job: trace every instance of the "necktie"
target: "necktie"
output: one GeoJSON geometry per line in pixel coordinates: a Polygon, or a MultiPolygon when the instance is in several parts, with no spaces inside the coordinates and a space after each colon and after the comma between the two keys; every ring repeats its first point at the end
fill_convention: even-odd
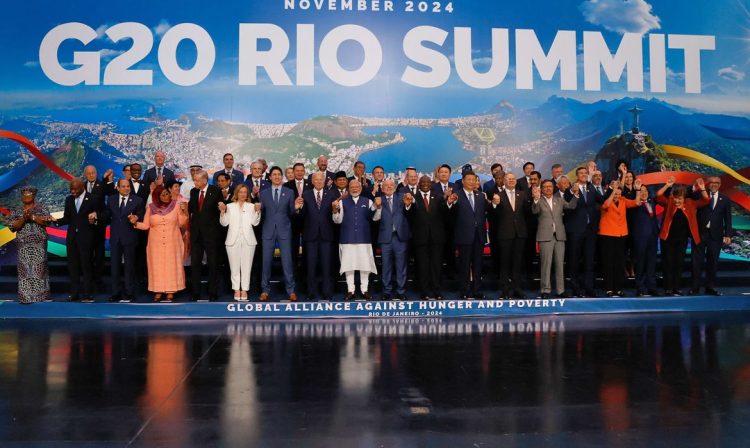
{"type": "Polygon", "coordinates": [[[302,196],[303,188],[303,186],[302,181],[297,181],[297,186],[298,196],[302,196]]]}
{"type": "Polygon", "coordinates": [[[79,195],[75,200],[76,213],[77,212],[79,212],[81,203],[81,199],[83,195],[79,195]]]}
{"type": "Polygon", "coordinates": [[[121,200],[119,209],[121,212],[124,207],[125,203],[125,199],[126,199],[125,197],[121,197],[121,200]]]}
{"type": "Polygon", "coordinates": [[[316,204],[318,209],[320,209],[321,205],[321,193],[322,192],[318,191],[316,193],[316,204]]]}
{"type": "Polygon", "coordinates": [[[648,202],[644,202],[643,204],[647,211],[650,217],[654,216],[653,215],[653,213],[649,203],[648,202]]]}
{"type": "Polygon", "coordinates": [[[276,188],[274,190],[274,202],[277,203],[278,203],[279,195],[279,190],[280,189],[276,188]]]}
{"type": "Polygon", "coordinates": [[[202,211],[203,203],[204,203],[205,195],[203,190],[200,191],[200,192],[198,204],[199,208],[199,211],[202,211]]]}
{"type": "Polygon", "coordinates": [[[595,187],[597,192],[601,195],[603,194],[601,189],[602,188],[598,186],[596,187],[595,187]]]}
{"type": "Polygon", "coordinates": [[[87,187],[87,192],[90,193],[91,193],[93,187],[93,183],[92,182],[88,182],[87,187]]]}
{"type": "Polygon", "coordinates": [[[475,204],[474,197],[473,193],[469,193],[467,194],[472,210],[475,210],[475,204]]]}
{"type": "Polygon", "coordinates": [[[255,179],[255,187],[258,188],[259,188],[259,180],[257,179],[255,179]]]}
{"type": "Polygon", "coordinates": [[[508,190],[508,196],[512,210],[515,211],[515,195],[513,190],[508,190]]]}
{"type": "Polygon", "coordinates": [[[442,185],[443,194],[444,193],[445,193],[447,189],[447,186],[446,185],[442,185]]]}
{"type": "Polygon", "coordinates": [[[585,204],[587,201],[586,193],[586,189],[585,185],[583,186],[581,186],[580,192],[580,196],[584,199],[583,200],[585,204]]]}
{"type": "Polygon", "coordinates": [[[162,170],[161,168],[157,168],[157,178],[161,176],[161,172],[162,170]]]}
{"type": "Polygon", "coordinates": [[[393,208],[392,196],[389,196],[387,199],[389,210],[390,211],[392,212],[393,208]]]}
{"type": "Polygon", "coordinates": [[[712,193],[712,210],[714,210],[717,204],[718,194],[716,193],[712,193]]]}
{"type": "Polygon", "coordinates": [[[423,197],[424,205],[426,210],[429,210],[429,206],[428,193],[423,193],[423,197]]]}

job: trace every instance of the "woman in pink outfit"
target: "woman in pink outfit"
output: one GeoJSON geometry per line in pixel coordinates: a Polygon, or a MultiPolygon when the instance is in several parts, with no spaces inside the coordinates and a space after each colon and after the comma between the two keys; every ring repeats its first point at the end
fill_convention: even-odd
{"type": "Polygon", "coordinates": [[[148,283],[148,290],[154,292],[154,301],[158,302],[162,300],[162,295],[166,293],[166,300],[170,301],[174,298],[174,293],[185,288],[185,277],[183,263],[183,241],[180,229],[186,226],[188,219],[185,205],[173,200],[169,190],[160,185],[155,188],[152,194],[152,203],[148,206],[143,222],[137,222],[137,218],[134,214],[128,218],[138,230],[149,230],[147,249],[148,283]]]}

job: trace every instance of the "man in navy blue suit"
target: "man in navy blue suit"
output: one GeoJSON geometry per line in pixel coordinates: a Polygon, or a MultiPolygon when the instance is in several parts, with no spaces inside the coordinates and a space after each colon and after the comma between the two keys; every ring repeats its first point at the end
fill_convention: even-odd
{"type": "Polygon", "coordinates": [[[482,190],[490,201],[491,199],[491,194],[502,192],[503,187],[504,183],[504,171],[503,166],[499,163],[493,163],[491,166],[491,171],[492,179],[489,180],[482,185],[482,190]]]}
{"type": "MultiPolygon", "coordinates": [[[[251,202],[256,203],[260,202],[259,197],[261,191],[270,188],[270,183],[264,178],[263,171],[264,171],[263,164],[257,160],[251,164],[251,170],[244,182],[251,190],[251,202]]],[[[251,271],[251,286],[256,290],[261,290],[262,256],[254,256],[251,271]]],[[[257,243],[256,250],[256,254],[263,254],[262,224],[266,214],[262,214],[261,219],[261,224],[257,226],[253,226],[253,230],[257,243]]]]}
{"type": "Polygon", "coordinates": [[[486,219],[486,197],[483,192],[475,191],[480,179],[472,171],[465,171],[462,178],[462,188],[450,196],[447,201],[455,222],[454,241],[459,253],[458,258],[459,279],[462,299],[474,298],[483,299],[485,295],[481,294],[481,273],[482,255],[487,238],[485,225],[486,219]]]}
{"type": "Polygon", "coordinates": [[[147,191],[150,191],[150,187],[151,183],[159,181],[160,186],[170,184],[176,180],[173,171],[165,167],[166,155],[161,151],[156,151],[155,156],[155,166],[150,168],[145,171],[143,181],[147,191]]]}
{"type": "Polygon", "coordinates": [[[264,190],[270,187],[270,182],[264,179],[263,172],[263,166],[260,161],[256,161],[251,164],[251,173],[247,177],[244,182],[251,190],[251,197],[253,202],[257,202],[260,191],[264,190]]]}
{"type": "Polygon", "coordinates": [[[312,189],[304,190],[302,196],[304,203],[301,212],[304,219],[302,235],[303,245],[303,252],[306,258],[307,282],[307,300],[316,300],[318,293],[318,286],[317,267],[320,267],[320,279],[322,286],[322,295],[324,300],[330,300],[333,292],[331,268],[334,237],[334,225],[332,219],[332,203],[336,197],[334,193],[325,187],[326,179],[324,172],[317,172],[312,174],[312,189]]]}
{"type": "Polygon", "coordinates": [[[143,220],[145,209],[145,204],[141,198],[131,193],[130,183],[125,179],[120,179],[117,184],[117,194],[108,196],[107,204],[97,218],[97,225],[105,228],[110,224],[110,240],[112,287],[112,296],[108,299],[112,302],[121,301],[129,302],[134,300],[135,286],[136,251],[138,243],[138,237],[139,231],[132,226],[129,220],[130,215],[136,215],[139,221],[143,220]],[[121,276],[123,257],[124,259],[124,284],[121,284],[121,276]]]}
{"type": "Polygon", "coordinates": [[[656,288],[656,268],[657,248],[660,230],[656,212],[656,205],[653,198],[649,197],[648,186],[642,185],[638,193],[639,207],[633,208],[632,217],[633,227],[628,229],[633,239],[634,245],[634,258],[636,293],[636,297],[655,296],[659,294],[656,288]]]}
{"type": "Polygon", "coordinates": [[[240,171],[233,168],[234,162],[234,156],[230,153],[226,153],[223,157],[224,168],[216,171],[213,175],[213,184],[217,184],[218,177],[220,173],[225,173],[230,176],[231,184],[232,188],[234,188],[238,185],[243,182],[245,178],[244,174],[240,171]]]}
{"type": "Polygon", "coordinates": [[[303,206],[304,200],[300,197],[295,200],[293,191],[282,184],[284,179],[282,169],[277,166],[273,166],[270,171],[271,187],[261,191],[260,196],[264,217],[262,233],[263,245],[263,263],[260,301],[268,301],[271,288],[270,284],[271,268],[275,246],[279,245],[286,290],[289,301],[297,301],[297,296],[295,292],[294,269],[292,258],[292,219],[303,206]]]}
{"type": "Polygon", "coordinates": [[[721,185],[721,178],[712,176],[707,179],[710,201],[708,205],[698,210],[697,217],[701,243],[692,248],[692,285],[691,294],[698,294],[705,262],[705,293],[711,295],[722,295],[715,288],[715,284],[720,254],[722,245],[731,243],[733,233],[731,211],[731,200],[719,192],[721,185]]]}
{"type": "Polygon", "coordinates": [[[67,225],[66,245],[67,253],[67,261],[70,278],[69,301],[76,301],[93,302],[92,287],[93,278],[92,249],[94,243],[95,229],[94,223],[98,209],[98,203],[85,190],[83,181],[79,178],[74,178],[70,183],[69,187],[70,195],[66,198],[63,217],[55,221],[56,225],[67,225]],[[84,280],[81,287],[81,276],[84,280]]]}
{"type": "Polygon", "coordinates": [[[378,242],[381,248],[382,268],[383,300],[406,300],[407,262],[407,255],[408,245],[411,234],[407,218],[415,197],[411,193],[395,194],[396,189],[395,182],[391,179],[387,179],[382,184],[382,205],[378,231],[378,242]],[[396,295],[393,297],[393,276],[395,272],[396,280],[396,295]]]}
{"type": "MultiPolygon", "coordinates": [[[[576,181],[580,195],[575,209],[565,211],[565,228],[567,236],[566,252],[567,258],[567,272],[570,278],[572,289],[572,296],[595,297],[594,284],[597,234],[599,230],[600,210],[602,197],[588,180],[588,168],[579,166],[576,171],[576,181]],[[583,269],[579,269],[582,263],[583,269]]],[[[564,193],[565,201],[570,202],[573,196],[570,187],[564,193]]]]}

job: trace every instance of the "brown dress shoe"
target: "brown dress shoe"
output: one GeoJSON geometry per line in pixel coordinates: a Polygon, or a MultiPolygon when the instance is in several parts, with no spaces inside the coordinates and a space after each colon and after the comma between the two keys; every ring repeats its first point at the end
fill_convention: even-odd
{"type": "Polygon", "coordinates": [[[261,302],[262,301],[268,301],[269,298],[269,294],[265,292],[264,292],[262,293],[261,293],[259,298],[261,302]]]}
{"type": "Polygon", "coordinates": [[[296,293],[291,293],[288,299],[293,302],[295,302],[297,301],[297,297],[296,293]]]}

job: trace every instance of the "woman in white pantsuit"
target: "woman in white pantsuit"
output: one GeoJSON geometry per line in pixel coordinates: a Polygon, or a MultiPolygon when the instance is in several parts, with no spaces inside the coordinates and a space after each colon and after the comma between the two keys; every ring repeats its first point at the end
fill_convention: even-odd
{"type": "Polygon", "coordinates": [[[235,190],[232,198],[232,202],[227,205],[219,202],[220,216],[220,224],[228,228],[227,237],[225,242],[231,273],[232,288],[234,292],[234,300],[239,301],[246,301],[249,287],[252,263],[257,243],[252,226],[259,226],[261,215],[260,204],[249,203],[250,191],[247,185],[241,183],[235,190]]]}

